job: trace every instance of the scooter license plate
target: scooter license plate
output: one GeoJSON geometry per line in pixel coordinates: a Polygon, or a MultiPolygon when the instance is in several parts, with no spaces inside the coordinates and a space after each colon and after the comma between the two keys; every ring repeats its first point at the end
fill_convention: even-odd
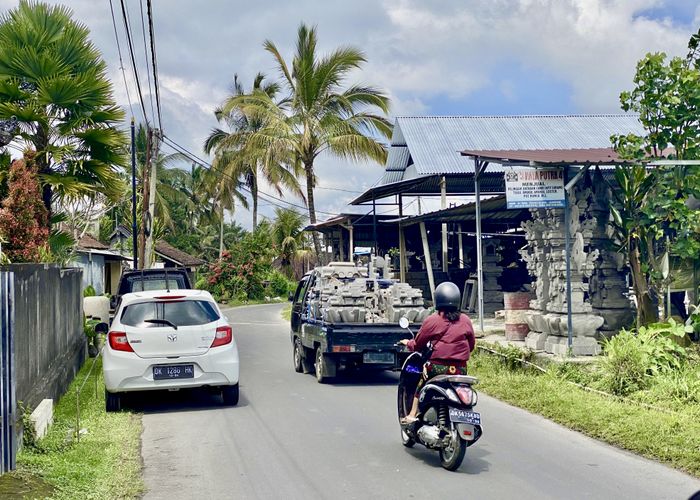
{"type": "Polygon", "coordinates": [[[451,422],[460,423],[464,423],[474,425],[481,425],[480,413],[476,412],[463,410],[455,408],[449,408],[449,416],[451,422]]]}

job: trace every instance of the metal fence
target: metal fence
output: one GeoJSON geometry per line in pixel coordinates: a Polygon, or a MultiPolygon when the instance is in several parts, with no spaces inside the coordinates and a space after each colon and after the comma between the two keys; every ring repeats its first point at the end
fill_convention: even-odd
{"type": "Polygon", "coordinates": [[[15,469],[16,443],[15,416],[16,412],[15,388],[13,374],[14,370],[13,335],[13,273],[9,272],[0,272],[0,474],[15,469]]]}
{"type": "Polygon", "coordinates": [[[44,398],[58,399],[65,392],[85,359],[86,339],[83,330],[82,290],[81,283],[83,272],[79,269],[61,269],[59,265],[29,264],[16,264],[0,268],[0,330],[2,334],[0,346],[1,393],[0,406],[2,430],[2,462],[0,472],[13,468],[16,443],[20,438],[16,406],[21,400],[27,408],[34,408],[44,398]]]}

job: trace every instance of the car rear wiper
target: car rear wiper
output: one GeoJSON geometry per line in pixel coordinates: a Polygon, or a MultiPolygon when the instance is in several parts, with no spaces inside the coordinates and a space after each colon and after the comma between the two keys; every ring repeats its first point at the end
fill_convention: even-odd
{"type": "Polygon", "coordinates": [[[176,330],[178,329],[177,325],[176,325],[170,321],[165,319],[148,319],[144,320],[145,323],[162,324],[169,326],[170,326],[176,330]]]}

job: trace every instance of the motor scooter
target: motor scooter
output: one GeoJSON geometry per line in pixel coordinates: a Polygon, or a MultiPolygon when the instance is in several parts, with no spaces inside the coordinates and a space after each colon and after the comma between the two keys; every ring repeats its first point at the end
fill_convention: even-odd
{"type": "MultiPolygon", "coordinates": [[[[473,387],[479,382],[475,377],[462,375],[438,375],[428,380],[419,393],[419,409],[416,421],[406,424],[401,421],[410,411],[417,386],[422,376],[425,364],[429,360],[430,354],[414,352],[404,362],[398,383],[398,415],[402,444],[407,447],[412,447],[417,443],[439,452],[442,468],[453,471],[459,468],[464,458],[467,447],[472,446],[482,436],[481,415],[473,410],[478,401],[478,396],[473,387]]],[[[398,324],[413,335],[407,318],[402,317],[398,324]]]]}

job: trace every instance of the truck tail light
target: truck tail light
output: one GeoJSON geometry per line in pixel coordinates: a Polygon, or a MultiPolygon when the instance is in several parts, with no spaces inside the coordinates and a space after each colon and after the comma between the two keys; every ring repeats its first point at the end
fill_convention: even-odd
{"type": "Polygon", "coordinates": [[[108,334],[108,340],[110,348],[116,351],[129,352],[134,352],[132,347],[129,342],[127,336],[125,332],[110,331],[108,334]]]}
{"type": "Polygon", "coordinates": [[[215,337],[211,345],[211,348],[228,344],[232,342],[232,328],[229,326],[223,326],[216,329],[215,337]]]}
{"type": "Polygon", "coordinates": [[[332,348],[332,352],[353,352],[352,346],[348,345],[334,345],[332,348]]]}

